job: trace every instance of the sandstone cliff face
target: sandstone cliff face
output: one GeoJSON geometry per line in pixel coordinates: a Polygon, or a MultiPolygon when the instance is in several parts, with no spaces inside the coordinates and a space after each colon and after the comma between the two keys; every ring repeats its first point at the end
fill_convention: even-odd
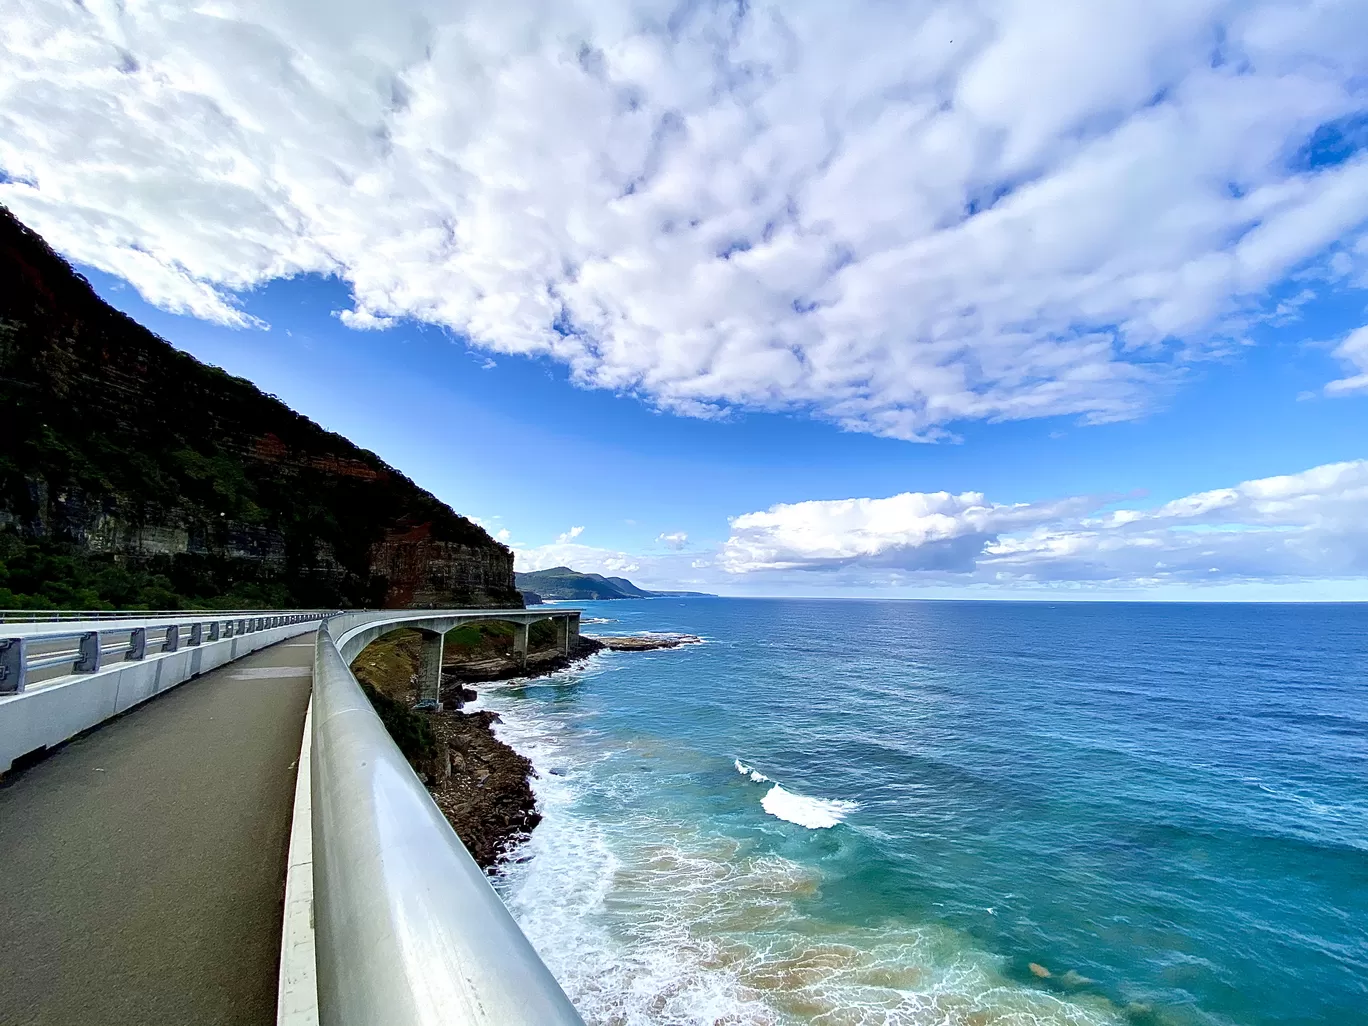
{"type": "Polygon", "coordinates": [[[428,522],[403,530],[392,531],[373,546],[369,557],[372,571],[388,582],[384,606],[394,608],[436,608],[446,605],[448,596],[478,596],[478,603],[522,608],[522,599],[510,583],[513,578],[513,554],[501,545],[478,546],[438,540],[432,536],[433,525],[428,522]]]}
{"type": "Polygon", "coordinates": [[[315,607],[489,605],[519,606],[510,551],[374,455],[310,421],[247,382],[200,363],[102,302],[85,280],[0,207],[0,590],[22,597],[40,587],[55,595],[53,575],[66,574],[84,581],[80,594],[117,602],[106,594],[130,569],[154,576],[163,592],[188,604],[285,604],[315,607]]]}

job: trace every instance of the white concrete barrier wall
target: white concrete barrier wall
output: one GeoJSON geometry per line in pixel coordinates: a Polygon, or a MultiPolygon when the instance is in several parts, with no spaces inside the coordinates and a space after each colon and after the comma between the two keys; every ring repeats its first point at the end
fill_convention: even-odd
{"type": "Polygon", "coordinates": [[[148,654],[143,660],[117,663],[90,674],[71,675],[14,695],[0,696],[0,774],[7,772],[18,757],[46,748],[53,747],[194,677],[279,641],[317,630],[317,620],[290,624],[194,646],[184,645],[176,652],[148,654]]]}

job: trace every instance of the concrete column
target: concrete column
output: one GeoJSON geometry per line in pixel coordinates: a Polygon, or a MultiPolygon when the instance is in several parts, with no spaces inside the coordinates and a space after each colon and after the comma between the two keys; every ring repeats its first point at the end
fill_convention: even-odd
{"type": "Polygon", "coordinates": [[[570,653],[570,634],[569,615],[556,617],[558,647],[560,648],[563,655],[568,657],[570,653]]]}
{"type": "Polygon", "coordinates": [[[423,633],[419,677],[419,701],[423,704],[430,702],[440,709],[441,670],[444,646],[444,635],[440,633],[423,633]]]}
{"type": "Polygon", "coordinates": [[[514,623],[514,630],[513,654],[522,667],[526,668],[529,642],[529,625],[524,623],[514,623]]]}

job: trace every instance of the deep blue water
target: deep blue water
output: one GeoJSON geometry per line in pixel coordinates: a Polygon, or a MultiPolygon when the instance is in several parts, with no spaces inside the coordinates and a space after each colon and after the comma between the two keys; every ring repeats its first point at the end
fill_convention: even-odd
{"type": "Polygon", "coordinates": [[[554,679],[487,689],[481,700],[505,715],[504,737],[534,758],[545,819],[500,888],[590,1024],[1118,1023],[1271,1025],[1368,1023],[1368,607],[1348,605],[1227,605],[699,600],[586,603],[586,632],[689,631],[708,643],[667,652],[607,654],[554,679]]]}

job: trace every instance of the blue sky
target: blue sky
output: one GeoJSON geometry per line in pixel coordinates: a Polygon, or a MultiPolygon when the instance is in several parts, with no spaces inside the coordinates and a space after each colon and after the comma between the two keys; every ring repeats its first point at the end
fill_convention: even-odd
{"type": "Polygon", "coordinates": [[[8,88],[0,94],[0,199],[77,263],[106,298],[195,356],[239,374],[378,454],[515,546],[524,569],[565,562],[654,584],[749,594],[1368,598],[1368,175],[1368,17],[1359,3],[858,4],[842,19],[822,5],[469,5],[458,14],[423,2],[382,20],[366,5],[331,5],[326,25],[307,2],[258,9],[227,4],[211,19],[169,7],[84,9],[32,0],[28,19],[7,27],[8,88]]]}

